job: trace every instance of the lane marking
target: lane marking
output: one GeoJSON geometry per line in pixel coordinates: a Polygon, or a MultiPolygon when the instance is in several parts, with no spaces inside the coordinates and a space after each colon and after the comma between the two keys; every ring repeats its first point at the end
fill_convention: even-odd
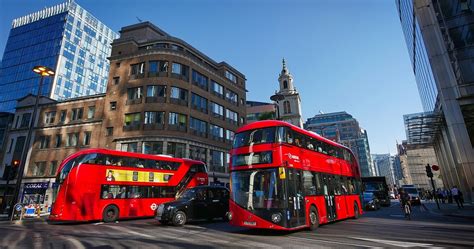
{"type": "Polygon", "coordinates": [[[64,238],[65,239],[73,244],[73,248],[80,249],[85,249],[84,245],[78,240],[72,237],[68,236],[63,236],[64,238]]]}
{"type": "Polygon", "coordinates": [[[394,246],[407,248],[410,247],[432,247],[433,245],[434,244],[429,244],[410,242],[406,242],[387,240],[377,239],[358,237],[349,237],[351,238],[359,240],[363,240],[368,241],[379,243],[394,246]]]}
{"type": "Polygon", "coordinates": [[[344,245],[354,246],[359,247],[369,248],[373,248],[375,247],[366,245],[360,244],[358,244],[343,242],[334,241],[318,239],[305,238],[290,236],[287,238],[290,238],[294,240],[304,240],[314,242],[322,242],[335,244],[344,245]]]}
{"type": "Polygon", "coordinates": [[[147,234],[136,232],[127,228],[122,226],[123,227],[119,227],[109,226],[109,228],[111,228],[115,230],[131,234],[138,236],[149,238],[154,238],[156,237],[147,234]]]}

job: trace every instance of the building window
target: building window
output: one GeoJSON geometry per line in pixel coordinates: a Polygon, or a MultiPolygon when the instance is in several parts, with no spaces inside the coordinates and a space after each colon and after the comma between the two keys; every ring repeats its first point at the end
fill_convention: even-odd
{"type": "Polygon", "coordinates": [[[61,110],[60,115],[59,121],[60,123],[64,123],[67,115],[67,110],[61,110]]]}
{"type": "Polygon", "coordinates": [[[57,165],[57,161],[51,161],[50,164],[49,171],[49,175],[52,176],[56,176],[58,164],[57,165]]]}
{"type": "Polygon", "coordinates": [[[55,120],[56,112],[57,111],[53,111],[51,112],[46,112],[45,114],[44,123],[47,124],[53,124],[55,120]]]}
{"type": "Polygon", "coordinates": [[[84,131],[83,144],[85,146],[91,145],[90,144],[91,137],[91,133],[90,131],[86,131],[85,133],[84,131]]]}
{"type": "Polygon", "coordinates": [[[211,157],[210,163],[211,167],[211,171],[220,172],[225,172],[224,161],[224,152],[213,150],[210,151],[211,157]]]}
{"type": "Polygon", "coordinates": [[[113,134],[113,127],[107,127],[106,130],[106,136],[112,136],[113,134]]]}
{"type": "Polygon", "coordinates": [[[232,111],[228,109],[226,109],[226,119],[232,123],[237,124],[238,124],[238,115],[237,113],[232,111]]]}
{"type": "Polygon", "coordinates": [[[137,142],[134,142],[130,143],[122,143],[121,146],[121,151],[132,152],[138,152],[138,144],[137,142]]]}
{"type": "Polygon", "coordinates": [[[145,112],[144,124],[164,124],[164,112],[145,112]]]}
{"type": "Polygon", "coordinates": [[[193,84],[194,84],[207,91],[208,89],[208,78],[202,74],[194,70],[192,70],[192,80],[193,84]]]}
{"type": "Polygon", "coordinates": [[[226,70],[225,73],[225,77],[234,83],[237,83],[237,77],[232,73],[226,70]]]}
{"type": "Polygon", "coordinates": [[[166,86],[162,85],[151,85],[147,86],[147,91],[146,96],[149,97],[166,97],[166,86]]]}
{"type": "Polygon", "coordinates": [[[211,90],[213,94],[214,92],[214,94],[219,96],[222,97],[224,96],[224,87],[218,83],[212,80],[211,81],[211,90]]]}
{"type": "Polygon", "coordinates": [[[283,104],[284,109],[284,113],[287,114],[291,113],[291,109],[290,102],[288,101],[284,101],[283,104]]]}
{"type": "Polygon", "coordinates": [[[212,113],[215,117],[221,118],[224,117],[224,107],[216,103],[212,102],[210,102],[210,109],[212,113]]]}
{"type": "Polygon", "coordinates": [[[77,146],[79,138],[79,133],[71,133],[67,134],[66,146],[68,147],[72,147],[77,146]]]}
{"type": "Polygon", "coordinates": [[[226,140],[232,142],[234,138],[235,133],[234,132],[230,130],[226,130],[226,140]]]}
{"type": "Polygon", "coordinates": [[[8,151],[8,153],[11,153],[14,142],[14,141],[13,137],[10,141],[10,145],[8,151]]]}
{"type": "Polygon", "coordinates": [[[130,75],[142,75],[144,74],[144,70],[145,64],[143,61],[142,63],[134,64],[131,65],[131,71],[130,75]]]}
{"type": "Polygon", "coordinates": [[[81,120],[83,115],[83,108],[75,108],[73,109],[72,110],[71,117],[71,121],[81,120]]]}
{"type": "Polygon", "coordinates": [[[117,102],[110,102],[110,110],[114,111],[115,109],[116,111],[116,106],[117,102]]]}
{"type": "Polygon", "coordinates": [[[180,130],[184,129],[185,130],[187,126],[187,116],[183,114],[176,113],[170,112],[169,115],[169,123],[167,123],[171,126],[177,126],[180,130]]]}
{"type": "Polygon", "coordinates": [[[171,87],[170,98],[170,102],[175,103],[173,104],[178,104],[186,106],[188,105],[188,91],[177,87],[171,87]]]}
{"type": "Polygon", "coordinates": [[[189,67],[185,65],[177,63],[172,63],[172,74],[173,74],[181,76],[181,78],[187,81],[189,72],[189,67]]]}
{"type": "Polygon", "coordinates": [[[114,85],[118,85],[120,81],[120,77],[114,77],[113,79],[114,85]]]}
{"type": "Polygon", "coordinates": [[[62,135],[60,134],[56,134],[55,137],[55,142],[54,146],[55,148],[59,148],[61,146],[62,142],[62,135]]]}
{"type": "Polygon", "coordinates": [[[238,95],[234,92],[228,89],[227,88],[225,96],[226,100],[233,104],[237,105],[238,103],[238,95]]]}
{"type": "Polygon", "coordinates": [[[158,75],[157,74],[157,73],[162,72],[167,72],[168,70],[168,62],[166,61],[149,61],[149,70],[150,76],[158,75]]]}
{"type": "Polygon", "coordinates": [[[125,126],[135,125],[139,125],[141,122],[141,113],[128,113],[130,114],[125,114],[125,123],[124,121],[125,126]]]}
{"type": "Polygon", "coordinates": [[[46,162],[44,161],[40,162],[35,162],[35,164],[31,171],[30,175],[33,176],[44,176],[46,172],[46,162]]]}
{"type": "Polygon", "coordinates": [[[285,79],[283,82],[283,88],[286,89],[288,88],[288,83],[285,79]]]}
{"type": "Polygon", "coordinates": [[[205,162],[207,161],[207,149],[202,147],[191,145],[189,147],[189,151],[190,153],[189,158],[200,161],[205,162]]]}
{"type": "Polygon", "coordinates": [[[185,155],[186,145],[183,143],[172,142],[168,142],[167,145],[167,154],[171,155],[178,158],[182,158],[186,156],[185,155]]]}
{"type": "Polygon", "coordinates": [[[224,129],[221,127],[216,125],[210,124],[210,133],[213,139],[222,140],[224,137],[224,129]]]}
{"type": "Polygon", "coordinates": [[[40,136],[39,139],[39,149],[45,149],[49,148],[50,138],[50,136],[40,136]]]}
{"type": "Polygon", "coordinates": [[[87,119],[93,119],[95,115],[95,106],[89,106],[88,109],[87,119]]]}
{"type": "Polygon", "coordinates": [[[22,116],[20,126],[19,128],[22,128],[29,127],[31,117],[31,113],[24,113],[22,116]]]}
{"type": "Polygon", "coordinates": [[[159,154],[163,154],[163,143],[162,141],[158,141],[156,142],[143,142],[142,145],[142,153],[147,154],[152,154],[156,155],[159,154]]]}
{"type": "Polygon", "coordinates": [[[136,87],[134,88],[129,88],[128,91],[128,100],[134,100],[141,99],[142,97],[142,88],[140,87],[136,87]]]}
{"type": "Polygon", "coordinates": [[[191,117],[190,118],[190,127],[191,131],[197,135],[206,136],[207,132],[207,122],[191,117]]]}
{"type": "Polygon", "coordinates": [[[196,94],[192,93],[192,95],[191,106],[195,109],[200,111],[204,113],[207,113],[207,99],[196,94]]]}

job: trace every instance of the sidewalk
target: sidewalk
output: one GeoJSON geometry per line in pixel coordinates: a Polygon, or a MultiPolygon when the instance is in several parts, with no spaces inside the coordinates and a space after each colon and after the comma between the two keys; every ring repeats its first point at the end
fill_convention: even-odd
{"type": "Polygon", "coordinates": [[[10,221],[10,219],[8,219],[8,215],[4,214],[0,214],[0,225],[7,224],[24,224],[38,222],[46,222],[48,215],[43,215],[39,217],[26,217],[21,220],[17,219],[10,221]]]}
{"type": "Polygon", "coordinates": [[[438,210],[436,203],[433,201],[428,201],[423,203],[426,208],[427,208],[429,212],[440,215],[470,219],[474,219],[474,205],[470,203],[464,203],[464,208],[460,209],[459,209],[455,203],[451,204],[445,203],[440,203],[440,210],[438,210]]]}

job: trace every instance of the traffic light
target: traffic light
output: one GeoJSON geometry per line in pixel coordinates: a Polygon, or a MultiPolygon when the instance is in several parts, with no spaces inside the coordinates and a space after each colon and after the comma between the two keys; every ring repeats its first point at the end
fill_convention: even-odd
{"type": "Polygon", "coordinates": [[[428,164],[424,167],[426,167],[426,172],[428,177],[432,178],[433,176],[432,170],[430,165],[428,164]]]}

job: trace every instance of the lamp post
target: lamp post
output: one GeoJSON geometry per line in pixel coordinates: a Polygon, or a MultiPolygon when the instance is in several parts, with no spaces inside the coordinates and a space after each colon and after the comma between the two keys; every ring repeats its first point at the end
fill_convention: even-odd
{"type": "MultiPolygon", "coordinates": [[[[22,151],[18,173],[16,183],[15,190],[12,201],[10,206],[13,210],[14,205],[18,202],[19,194],[20,189],[27,157],[28,153],[35,121],[38,109],[40,96],[43,83],[45,77],[55,76],[54,70],[48,67],[44,66],[36,66],[31,70],[36,74],[40,75],[40,82],[38,88],[37,95],[36,93],[35,103],[32,115],[30,120],[28,133],[24,147],[22,151]]],[[[10,211],[11,219],[13,219],[13,214],[14,210],[10,211]]]]}
{"type": "Polygon", "coordinates": [[[279,94],[275,92],[275,94],[270,97],[271,100],[276,102],[277,103],[276,106],[276,119],[279,120],[280,120],[279,109],[279,101],[283,100],[285,98],[284,95],[279,94]]]}

